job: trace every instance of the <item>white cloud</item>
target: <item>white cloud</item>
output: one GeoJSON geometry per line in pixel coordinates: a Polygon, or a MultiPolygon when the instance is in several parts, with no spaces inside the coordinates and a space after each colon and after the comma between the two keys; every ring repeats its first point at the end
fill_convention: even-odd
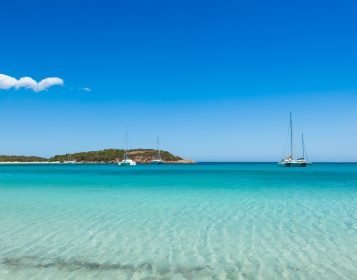
{"type": "MultiPolygon", "coordinates": [[[[89,92],[93,90],[92,89],[88,87],[82,87],[84,88],[80,87],[82,88],[78,88],[78,90],[89,92]]],[[[73,89],[72,87],[71,89],[73,89]]]]}
{"type": "Polygon", "coordinates": [[[53,86],[58,85],[62,86],[64,83],[63,79],[56,77],[52,77],[46,78],[38,82],[33,79],[30,77],[23,77],[19,79],[14,78],[10,76],[4,74],[0,74],[0,89],[4,89],[17,88],[15,89],[25,88],[30,89],[36,92],[39,92],[45,90],[50,87],[53,86]]]}

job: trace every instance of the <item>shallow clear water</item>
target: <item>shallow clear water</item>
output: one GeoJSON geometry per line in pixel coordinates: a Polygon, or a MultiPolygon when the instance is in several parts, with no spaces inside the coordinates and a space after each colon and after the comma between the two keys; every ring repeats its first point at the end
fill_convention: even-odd
{"type": "Polygon", "coordinates": [[[284,168],[271,164],[198,164],[192,165],[138,166],[124,168],[113,165],[0,166],[0,280],[15,279],[357,279],[357,164],[315,164],[308,168],[284,168]]]}

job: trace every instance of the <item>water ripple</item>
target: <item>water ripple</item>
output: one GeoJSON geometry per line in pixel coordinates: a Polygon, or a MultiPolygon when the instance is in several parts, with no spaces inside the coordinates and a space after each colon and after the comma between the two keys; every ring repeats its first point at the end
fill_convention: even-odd
{"type": "Polygon", "coordinates": [[[159,270],[159,274],[167,274],[172,273],[182,275],[201,273],[206,273],[212,270],[213,268],[207,265],[186,267],[182,266],[170,266],[164,267],[162,266],[158,269],[158,267],[151,263],[142,263],[137,265],[114,263],[102,263],[85,261],[74,259],[69,260],[58,258],[49,258],[45,259],[37,256],[25,256],[17,258],[11,257],[5,257],[1,260],[0,264],[16,269],[34,268],[39,269],[45,269],[49,268],[64,269],[70,271],[80,270],[99,271],[121,270],[128,273],[143,272],[153,273],[151,272],[159,270]]]}

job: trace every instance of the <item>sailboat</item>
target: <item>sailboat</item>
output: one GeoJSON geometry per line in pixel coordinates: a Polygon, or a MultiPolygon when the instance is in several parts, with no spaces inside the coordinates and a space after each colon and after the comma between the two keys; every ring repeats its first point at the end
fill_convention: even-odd
{"type": "Polygon", "coordinates": [[[156,158],[151,161],[152,164],[163,164],[162,158],[161,157],[161,153],[159,143],[159,139],[157,136],[157,153],[156,158]]]}
{"type": "Polygon", "coordinates": [[[136,162],[133,160],[129,159],[127,149],[128,139],[128,135],[127,128],[126,128],[125,145],[124,155],[124,159],[122,161],[118,162],[118,165],[121,166],[132,166],[136,165],[136,162]]]}
{"type": "Polygon", "coordinates": [[[289,129],[290,135],[290,154],[281,160],[278,164],[285,167],[305,167],[310,164],[311,164],[306,158],[305,160],[306,154],[306,150],[304,140],[304,136],[302,133],[301,139],[302,149],[303,153],[301,158],[295,159],[294,160],[293,141],[293,130],[292,115],[290,112],[290,125],[289,129]]]}
{"type": "Polygon", "coordinates": [[[75,164],[76,162],[76,160],[72,160],[71,155],[69,154],[66,162],[65,160],[63,163],[66,164],[75,164]]]}

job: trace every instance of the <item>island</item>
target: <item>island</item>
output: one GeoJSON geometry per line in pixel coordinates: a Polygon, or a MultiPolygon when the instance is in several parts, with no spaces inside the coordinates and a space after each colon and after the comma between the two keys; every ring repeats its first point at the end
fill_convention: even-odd
{"type": "MultiPolygon", "coordinates": [[[[69,160],[74,161],[77,163],[115,163],[123,159],[124,155],[124,150],[120,149],[103,149],[105,150],[83,152],[73,153],[58,155],[48,158],[33,156],[14,156],[0,155],[0,163],[30,163],[34,164],[36,163],[40,164],[53,163],[63,163],[69,161],[69,160]]],[[[157,150],[153,149],[132,149],[127,151],[128,156],[133,160],[140,164],[148,164],[153,160],[157,158],[157,150]]],[[[164,163],[172,163],[183,164],[194,163],[194,161],[185,159],[174,155],[167,151],[160,151],[161,158],[164,163]]]]}

